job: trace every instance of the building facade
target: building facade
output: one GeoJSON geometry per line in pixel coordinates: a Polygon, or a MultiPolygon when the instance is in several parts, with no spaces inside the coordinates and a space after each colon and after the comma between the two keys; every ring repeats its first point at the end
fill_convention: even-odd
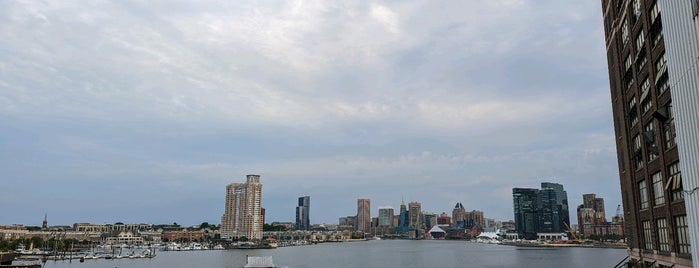
{"type": "Polygon", "coordinates": [[[414,229],[419,229],[423,228],[423,220],[421,208],[421,203],[417,202],[409,202],[408,205],[408,216],[409,228],[414,229]]]}
{"type": "Polygon", "coordinates": [[[462,203],[458,202],[457,203],[452,211],[452,219],[454,223],[455,226],[461,228],[465,228],[466,222],[465,224],[466,216],[466,211],[462,203]]]}
{"type": "Polygon", "coordinates": [[[538,189],[530,188],[513,188],[512,193],[513,191],[514,218],[516,231],[520,237],[527,239],[536,239],[538,230],[538,222],[539,224],[537,209],[537,201],[538,189]]]}
{"type": "Polygon", "coordinates": [[[378,225],[378,226],[385,227],[395,227],[393,226],[394,220],[394,209],[391,207],[381,207],[383,208],[379,208],[378,225]]]}
{"type": "Polygon", "coordinates": [[[226,197],[225,210],[221,220],[221,237],[229,239],[238,239],[243,237],[253,240],[261,240],[264,221],[262,209],[262,186],[259,175],[247,175],[246,183],[232,183],[227,186],[226,191],[226,197]]]}
{"type": "Polygon", "coordinates": [[[371,232],[371,212],[370,199],[357,199],[357,213],[356,218],[357,222],[355,226],[357,231],[362,231],[366,233],[371,232]]]}
{"type": "MultiPolygon", "coordinates": [[[[671,46],[685,47],[691,38],[696,40],[696,33],[684,34],[677,40],[666,39],[665,30],[667,22],[679,20],[680,16],[676,14],[666,14],[660,3],[681,4],[691,10],[692,0],[657,1],[653,0],[602,0],[602,6],[615,134],[624,212],[624,224],[629,250],[630,264],[653,265],[657,267],[692,267],[689,237],[688,215],[685,204],[686,195],[684,190],[687,185],[681,180],[681,167],[696,166],[683,163],[693,157],[682,158],[679,154],[675,115],[684,102],[696,112],[698,95],[688,96],[678,94],[680,85],[674,69],[671,73],[668,67],[668,57],[679,52],[671,50],[671,46]]],[[[691,139],[696,139],[697,124],[683,128],[691,139]]],[[[688,90],[696,94],[696,83],[688,90]]],[[[696,70],[691,80],[696,80],[696,70]]],[[[692,20],[690,13],[688,21],[692,20]]]]}
{"type": "Polygon", "coordinates": [[[296,230],[310,230],[310,218],[309,214],[310,210],[310,196],[298,197],[298,205],[296,208],[296,230]]]}
{"type": "Polygon", "coordinates": [[[539,194],[539,200],[538,204],[540,213],[540,232],[564,232],[568,230],[565,226],[570,224],[569,208],[567,194],[562,184],[549,182],[542,182],[539,194]]]}

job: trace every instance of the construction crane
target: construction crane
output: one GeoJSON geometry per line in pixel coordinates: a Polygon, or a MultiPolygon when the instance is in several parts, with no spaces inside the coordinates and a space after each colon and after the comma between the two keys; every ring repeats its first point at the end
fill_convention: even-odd
{"type": "Polygon", "coordinates": [[[572,237],[574,242],[581,243],[581,241],[579,237],[575,234],[575,230],[569,226],[566,222],[563,222],[564,226],[568,229],[572,237]]]}

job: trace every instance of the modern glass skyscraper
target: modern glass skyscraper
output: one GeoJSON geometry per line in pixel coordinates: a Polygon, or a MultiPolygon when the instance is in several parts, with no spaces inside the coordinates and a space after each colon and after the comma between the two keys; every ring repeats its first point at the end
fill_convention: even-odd
{"type": "Polygon", "coordinates": [[[226,188],[226,197],[225,210],[221,220],[221,227],[220,229],[222,238],[240,238],[245,237],[252,240],[258,240],[262,239],[263,219],[261,202],[262,198],[262,186],[259,175],[247,175],[247,179],[246,183],[231,183],[226,188]]]}
{"type": "Polygon", "coordinates": [[[538,207],[540,215],[539,232],[550,232],[555,233],[568,231],[564,224],[564,223],[570,225],[570,218],[569,213],[567,193],[561,184],[548,182],[542,182],[538,197],[538,207]]]}
{"type": "Polygon", "coordinates": [[[526,239],[535,239],[537,236],[539,221],[537,212],[538,208],[537,203],[538,189],[530,188],[513,188],[512,192],[513,196],[515,226],[516,230],[520,236],[526,239]]]}
{"type": "Polygon", "coordinates": [[[296,230],[310,230],[310,220],[309,216],[310,208],[310,196],[298,197],[298,205],[296,208],[296,230]]]}

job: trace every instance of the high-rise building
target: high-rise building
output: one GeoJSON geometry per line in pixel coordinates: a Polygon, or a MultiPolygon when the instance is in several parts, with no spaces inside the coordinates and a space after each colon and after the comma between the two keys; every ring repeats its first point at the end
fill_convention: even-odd
{"type": "Polygon", "coordinates": [[[252,240],[258,240],[262,239],[263,218],[261,202],[262,198],[262,186],[259,175],[247,175],[247,179],[245,183],[231,183],[226,188],[226,197],[225,210],[221,220],[221,227],[220,229],[222,238],[240,238],[245,237],[252,240]]]}
{"type": "Polygon", "coordinates": [[[298,205],[296,208],[296,230],[310,230],[310,220],[309,216],[310,208],[310,196],[298,197],[298,205]]]}
{"type": "Polygon", "coordinates": [[[474,227],[481,228],[485,227],[485,220],[484,215],[482,211],[472,210],[474,211],[467,212],[465,215],[464,221],[465,223],[465,227],[468,228],[474,227]]]}
{"type": "Polygon", "coordinates": [[[670,267],[692,267],[691,250],[689,235],[690,231],[699,229],[688,224],[692,210],[685,207],[698,207],[697,197],[685,194],[687,186],[697,185],[697,173],[692,177],[686,172],[699,169],[697,129],[699,125],[696,121],[698,114],[697,72],[696,7],[696,0],[653,1],[649,0],[602,0],[602,6],[615,133],[624,215],[625,232],[629,249],[629,263],[670,267]],[[680,177],[680,170],[686,173],[680,177]]]}
{"type": "Polygon", "coordinates": [[[455,226],[460,228],[464,228],[466,224],[465,223],[466,211],[462,203],[458,202],[457,202],[452,212],[452,219],[454,223],[455,226]]]}
{"type": "Polygon", "coordinates": [[[543,218],[547,218],[551,219],[551,224],[541,222],[541,228],[545,228],[540,232],[548,232],[547,229],[551,232],[563,232],[568,230],[565,226],[566,224],[570,225],[570,219],[567,193],[564,189],[563,185],[558,183],[542,182],[541,185],[540,195],[545,194],[549,200],[539,202],[541,212],[543,210],[550,211],[550,215],[543,211],[540,217],[543,218]]]}
{"type": "Polygon", "coordinates": [[[391,207],[380,207],[379,210],[378,222],[378,226],[385,227],[392,227],[393,225],[394,219],[394,209],[391,207]]]}
{"type": "Polygon", "coordinates": [[[409,202],[408,205],[408,217],[409,227],[412,229],[419,229],[423,228],[422,216],[421,207],[421,203],[417,202],[409,202]]]}
{"type": "Polygon", "coordinates": [[[357,223],[355,226],[357,231],[363,231],[368,234],[371,230],[371,214],[370,199],[357,199],[357,215],[356,217],[357,223]]]}
{"type": "Polygon", "coordinates": [[[539,190],[532,188],[513,188],[512,192],[513,196],[515,229],[520,236],[526,239],[534,239],[537,237],[539,220],[538,219],[537,195],[539,190]]]}
{"type": "Polygon", "coordinates": [[[396,230],[397,233],[403,233],[408,231],[409,227],[409,213],[406,205],[403,199],[401,202],[400,208],[400,212],[398,222],[398,226],[396,230]]]}
{"type": "Polygon", "coordinates": [[[606,218],[604,200],[603,198],[599,198],[594,194],[583,194],[583,204],[579,205],[577,209],[578,225],[578,231],[582,236],[599,235],[605,235],[614,234],[623,235],[623,229],[619,228],[623,221],[623,215],[619,215],[620,217],[615,221],[607,222],[606,218]]]}

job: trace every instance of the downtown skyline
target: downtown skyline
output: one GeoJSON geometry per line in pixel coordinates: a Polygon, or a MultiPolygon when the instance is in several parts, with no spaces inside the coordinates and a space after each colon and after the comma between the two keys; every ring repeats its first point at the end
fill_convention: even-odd
{"type": "Polygon", "coordinates": [[[378,207],[398,205],[400,200],[419,201],[426,212],[448,212],[457,201],[468,208],[482,210],[492,219],[512,220],[512,187],[536,187],[542,180],[564,184],[572,204],[581,204],[583,192],[604,195],[608,212],[621,203],[600,4],[596,1],[497,1],[457,1],[434,5],[427,1],[340,4],[308,1],[282,2],[74,3],[0,2],[0,180],[5,191],[0,198],[1,224],[40,225],[46,212],[50,224],[140,222],[192,224],[219,222],[225,198],[225,186],[251,173],[264,177],[263,205],[267,221],[293,221],[298,196],[312,196],[311,223],[331,223],[355,210],[357,198],[371,198],[371,215],[378,215],[378,207]]]}

